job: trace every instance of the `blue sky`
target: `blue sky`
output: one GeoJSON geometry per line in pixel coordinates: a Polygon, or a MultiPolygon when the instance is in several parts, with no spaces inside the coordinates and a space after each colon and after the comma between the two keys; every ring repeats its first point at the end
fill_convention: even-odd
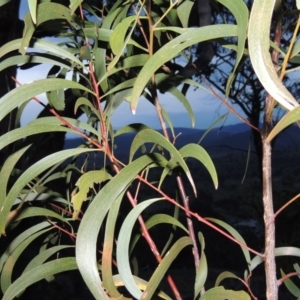
{"type": "MultiPolygon", "coordinates": [[[[195,113],[196,120],[195,127],[203,129],[208,127],[219,117],[228,111],[226,107],[214,96],[207,92],[201,89],[194,90],[191,87],[186,95],[195,113]]],[[[119,128],[130,123],[137,123],[139,122],[155,128],[160,128],[154,107],[144,99],[141,99],[135,116],[130,113],[129,104],[125,103],[117,109],[111,120],[115,128],[119,128]]],[[[158,96],[164,108],[169,114],[175,127],[191,127],[191,122],[188,115],[183,106],[178,100],[169,93],[166,93],[158,96]]],[[[44,65],[27,70],[18,72],[18,79],[22,84],[30,82],[34,80],[45,78],[50,66],[44,65]]],[[[27,106],[22,117],[22,124],[26,124],[37,116],[41,110],[41,106],[32,100],[27,106]]],[[[21,0],[20,18],[23,18],[28,10],[27,0],[21,0]]],[[[239,122],[238,118],[232,114],[230,114],[226,120],[226,125],[234,124],[239,122]]],[[[45,101],[45,96],[41,95],[39,98],[45,101]]]]}

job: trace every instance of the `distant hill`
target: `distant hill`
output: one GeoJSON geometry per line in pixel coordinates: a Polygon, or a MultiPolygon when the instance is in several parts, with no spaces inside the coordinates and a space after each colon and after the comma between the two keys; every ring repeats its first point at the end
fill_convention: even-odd
{"type": "MultiPolygon", "coordinates": [[[[226,126],[212,129],[204,138],[200,144],[212,155],[224,155],[234,150],[239,151],[247,151],[248,149],[251,135],[251,131],[248,125],[241,123],[239,124],[226,126]]],[[[285,150],[300,149],[300,129],[296,126],[291,126],[280,134],[276,140],[274,151],[285,150]]],[[[201,137],[205,134],[206,130],[183,128],[175,128],[176,143],[175,145],[179,148],[188,143],[198,143],[201,137]]],[[[130,148],[133,139],[136,133],[127,133],[116,137],[115,142],[116,147],[114,151],[118,154],[126,154],[130,148]]],[[[82,139],[67,139],[65,142],[65,149],[76,147],[82,143],[82,139]]],[[[251,148],[254,152],[254,147],[252,143],[251,148]]],[[[170,130],[169,132],[171,137],[170,130]]]]}

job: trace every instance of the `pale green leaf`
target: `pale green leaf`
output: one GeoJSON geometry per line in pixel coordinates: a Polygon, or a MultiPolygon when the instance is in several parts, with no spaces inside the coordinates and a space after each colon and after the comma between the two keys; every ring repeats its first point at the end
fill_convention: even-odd
{"type": "MultiPolygon", "coordinates": [[[[205,218],[208,220],[212,222],[217,224],[222,227],[232,235],[236,240],[245,245],[246,245],[246,243],[242,236],[231,226],[228,224],[220,220],[213,218],[205,218]]],[[[246,260],[246,262],[250,269],[251,259],[250,254],[248,249],[241,247],[241,249],[243,253],[246,260]]]]}
{"type": "Polygon", "coordinates": [[[275,137],[282,131],[290,125],[300,120],[300,107],[298,107],[294,109],[286,114],[276,125],[272,130],[268,136],[267,139],[268,142],[271,142],[274,137],[275,137]]]}
{"type": "Polygon", "coordinates": [[[28,5],[31,17],[34,24],[38,23],[37,22],[36,13],[37,15],[37,2],[39,1],[35,0],[28,0],[28,5]]]}
{"type": "MultiPolygon", "coordinates": [[[[53,43],[46,40],[31,38],[30,43],[31,47],[37,50],[37,49],[51,53],[52,55],[56,55],[58,61],[61,61],[62,56],[63,57],[70,60],[74,65],[77,65],[81,67],[81,68],[85,68],[84,64],[76,57],[66,49],[63,48],[53,43]]],[[[2,57],[6,54],[18,49],[21,47],[22,39],[16,39],[12,41],[11,41],[4,45],[0,48],[0,57],[2,57]]]]}
{"type": "MultiPolygon", "coordinates": [[[[291,256],[300,257],[300,248],[292,247],[277,247],[279,248],[275,248],[275,256],[291,256]]],[[[251,263],[249,266],[249,270],[252,271],[261,263],[263,263],[263,258],[259,256],[255,256],[251,261],[251,263]]]]}
{"type": "Polygon", "coordinates": [[[74,14],[75,11],[83,1],[84,0],[70,0],[70,4],[69,7],[71,10],[71,15],[74,14]]]}
{"type": "Polygon", "coordinates": [[[239,281],[239,277],[238,277],[234,274],[233,273],[228,271],[225,271],[220,274],[219,275],[216,280],[215,285],[215,286],[219,286],[221,282],[225,279],[229,278],[238,279],[239,281]]]}
{"type": "Polygon", "coordinates": [[[189,19],[192,9],[194,5],[194,2],[189,0],[185,1],[184,1],[178,6],[177,11],[178,17],[181,23],[184,28],[187,28],[189,23],[189,19]]]}
{"type": "Polygon", "coordinates": [[[151,277],[147,286],[140,299],[147,300],[151,300],[158,286],[170,267],[171,264],[182,250],[187,246],[191,246],[194,244],[193,243],[190,237],[181,237],[181,238],[177,240],[171,248],[166,254],[163,259],[155,270],[151,277]]]}
{"type": "Polygon", "coordinates": [[[292,110],[294,107],[299,106],[297,102],[289,91],[285,87],[278,77],[270,55],[270,44],[269,40],[272,15],[276,0],[264,1],[266,0],[256,0],[253,4],[250,16],[248,34],[248,41],[250,58],[254,69],[257,76],[264,87],[270,95],[284,107],[288,110],[292,110]]]}
{"type": "Polygon", "coordinates": [[[84,280],[89,288],[95,299],[103,300],[108,298],[104,290],[103,290],[97,267],[96,252],[97,237],[101,226],[106,216],[106,215],[112,204],[134,179],[140,171],[152,162],[151,158],[147,156],[142,156],[120,171],[121,172],[117,175],[106,184],[96,196],[88,208],[83,217],[79,227],[76,244],[76,258],[79,269],[84,280]]]}
{"type": "MultiPolygon", "coordinates": [[[[136,276],[133,276],[134,280],[141,290],[145,290],[146,286],[147,286],[148,282],[136,276]]],[[[115,285],[118,286],[124,286],[124,284],[119,274],[117,274],[113,276],[113,280],[115,285]]],[[[160,298],[167,300],[172,300],[172,298],[171,298],[166,294],[164,292],[158,291],[157,294],[160,298]]],[[[123,298],[126,299],[128,298],[123,298]]]]}
{"type": "MultiPolygon", "coordinates": [[[[27,49],[31,41],[34,32],[36,27],[47,21],[58,19],[62,19],[67,20],[70,25],[72,21],[72,17],[70,13],[70,9],[63,5],[57,3],[51,2],[43,2],[38,5],[37,9],[36,22],[36,26],[34,25],[33,20],[29,11],[24,18],[25,26],[23,34],[23,38],[19,49],[22,54],[25,54],[27,49]]],[[[37,0],[30,0],[33,1],[37,0]]]]}
{"type": "MultiPolygon", "coordinates": [[[[296,297],[300,297],[300,290],[294,283],[290,278],[286,278],[283,283],[284,283],[284,284],[291,294],[296,297]]],[[[281,276],[284,277],[286,274],[282,271],[284,270],[280,269],[281,276]]]]}
{"type": "Polygon", "coordinates": [[[202,296],[201,296],[200,300],[222,300],[226,299],[235,300],[249,300],[252,298],[246,292],[242,291],[225,290],[224,287],[216,287],[209,290],[202,296]]]}
{"type": "Polygon", "coordinates": [[[198,234],[198,235],[201,247],[201,253],[199,265],[196,271],[196,275],[194,287],[194,300],[197,297],[203,288],[207,278],[208,273],[208,269],[206,256],[204,252],[205,247],[205,243],[203,235],[200,231],[198,234]]]}

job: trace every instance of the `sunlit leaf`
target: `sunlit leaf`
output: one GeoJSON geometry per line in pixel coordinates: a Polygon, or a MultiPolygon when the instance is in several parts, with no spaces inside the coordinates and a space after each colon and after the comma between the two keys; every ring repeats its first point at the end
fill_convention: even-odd
{"type": "Polygon", "coordinates": [[[226,299],[235,300],[249,300],[252,298],[244,291],[239,291],[227,290],[223,288],[225,287],[215,287],[205,292],[204,295],[202,295],[200,299],[203,300],[222,300],[226,299]]]}
{"type": "Polygon", "coordinates": [[[39,1],[35,0],[28,0],[28,5],[32,20],[35,25],[37,21],[36,19],[37,2],[39,1]]]}
{"type": "Polygon", "coordinates": [[[271,22],[274,7],[276,0],[269,1],[261,0],[257,0],[253,2],[250,16],[248,34],[248,41],[250,58],[256,74],[264,87],[272,97],[288,110],[292,110],[294,107],[299,106],[297,102],[289,91],[285,87],[278,77],[269,51],[270,49],[270,43],[269,41],[271,22]]]}

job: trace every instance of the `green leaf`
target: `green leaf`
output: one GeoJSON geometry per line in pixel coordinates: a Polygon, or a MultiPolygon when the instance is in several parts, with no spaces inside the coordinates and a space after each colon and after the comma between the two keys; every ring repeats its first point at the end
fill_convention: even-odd
{"type": "MultiPolygon", "coordinates": [[[[246,243],[242,236],[231,226],[228,224],[220,220],[213,218],[204,218],[212,222],[217,224],[222,227],[230,233],[236,240],[245,245],[246,245],[246,243]]],[[[241,249],[245,257],[247,264],[249,267],[250,269],[251,259],[250,254],[248,249],[241,247],[241,249]]]]}
{"type": "MultiPolygon", "coordinates": [[[[56,19],[62,19],[68,21],[70,25],[73,19],[70,13],[70,9],[63,5],[57,3],[51,2],[43,2],[38,5],[36,19],[32,17],[31,10],[24,18],[25,26],[23,34],[23,38],[19,49],[22,54],[25,54],[28,47],[30,43],[34,32],[37,26],[38,26],[45,22],[56,19]],[[33,20],[37,22],[33,23],[33,20]],[[35,27],[34,23],[37,25],[35,27]]],[[[30,0],[33,1],[37,0],[30,0]]]]}
{"type": "MultiPolygon", "coordinates": [[[[244,54],[245,47],[245,43],[247,36],[248,23],[249,13],[247,6],[244,1],[236,0],[226,1],[228,0],[216,0],[223,5],[228,8],[228,9],[234,16],[236,20],[237,24],[238,32],[237,31],[238,37],[237,54],[234,67],[232,73],[232,75],[236,73],[238,66],[244,54]]],[[[227,81],[225,93],[227,98],[228,97],[230,90],[231,85],[234,78],[235,77],[230,75],[227,81]]]]}
{"type": "Polygon", "coordinates": [[[147,286],[140,299],[147,300],[151,300],[161,281],[167,272],[170,267],[171,264],[182,250],[187,246],[191,246],[194,244],[193,243],[190,237],[181,237],[180,239],[176,241],[169,251],[166,254],[161,262],[157,267],[151,277],[147,286]]]}
{"type": "Polygon", "coordinates": [[[65,160],[70,157],[84,153],[89,152],[94,152],[96,149],[68,149],[70,150],[65,150],[55,153],[44,158],[39,161],[25,171],[16,181],[12,187],[6,198],[0,199],[0,232],[3,233],[5,232],[5,227],[6,223],[9,213],[14,201],[24,186],[34,178],[49,168],[57,163],[65,160]]]}
{"type": "MultiPolygon", "coordinates": [[[[292,247],[277,247],[279,248],[275,248],[275,256],[291,256],[300,257],[300,248],[292,247]]],[[[249,270],[252,271],[261,263],[263,262],[263,258],[259,256],[255,256],[251,261],[250,265],[249,266],[249,270]]]]}
{"type": "MultiPolygon", "coordinates": [[[[118,196],[118,197],[113,203],[109,211],[105,228],[105,235],[103,248],[102,263],[102,269],[103,285],[104,287],[111,297],[121,298],[121,294],[119,292],[116,288],[115,281],[115,277],[113,276],[112,267],[113,264],[112,259],[113,251],[113,247],[115,240],[115,228],[119,212],[120,205],[123,199],[125,191],[118,196]]],[[[127,299],[129,298],[124,298],[127,299]]]]}
{"type": "MultiPolygon", "coordinates": [[[[147,286],[148,282],[136,276],[133,276],[134,280],[141,290],[145,290],[146,286],[147,286]]],[[[114,284],[117,286],[124,286],[124,284],[119,274],[113,276],[114,284]]],[[[169,296],[164,293],[160,291],[158,291],[157,296],[158,296],[163,299],[168,300],[173,300],[169,296]]],[[[124,299],[128,299],[126,298],[121,298],[124,299]]]]}
{"type": "Polygon", "coordinates": [[[156,131],[155,131],[151,129],[145,129],[141,131],[135,136],[135,137],[132,143],[130,151],[130,161],[131,161],[134,155],[141,145],[142,145],[146,143],[153,143],[161,146],[167,150],[174,159],[175,162],[179,164],[184,171],[190,182],[192,187],[195,194],[197,193],[193,179],[187,165],[182,156],[172,144],[162,135],[156,131]]]}
{"type": "Polygon", "coordinates": [[[71,10],[71,15],[73,15],[75,11],[83,1],[84,0],[70,0],[70,4],[69,7],[71,10]]]}
{"type": "Polygon", "coordinates": [[[183,27],[186,28],[188,27],[189,19],[192,9],[194,5],[194,2],[187,0],[189,1],[184,1],[178,6],[177,11],[178,17],[183,27]]]}
{"type": "Polygon", "coordinates": [[[68,248],[74,248],[74,246],[68,245],[57,245],[59,246],[54,246],[45,250],[41,252],[32,259],[23,272],[24,273],[26,273],[28,271],[32,270],[32,269],[41,265],[54,254],[68,248]]]}
{"type": "MultiPolygon", "coordinates": [[[[113,52],[116,55],[107,68],[108,71],[114,67],[119,60],[125,49],[136,26],[137,22],[140,17],[139,18],[139,13],[138,11],[137,15],[131,16],[128,17],[119,24],[116,27],[111,36],[110,41],[110,45],[113,52]],[[134,23],[133,24],[125,40],[125,37],[127,33],[129,28],[132,23],[134,23]]],[[[140,12],[141,10],[143,7],[141,5],[140,12]]]]}
{"type": "MultiPolygon", "coordinates": [[[[85,68],[84,64],[82,62],[66,49],[63,48],[55,44],[45,40],[32,38],[30,41],[30,46],[36,50],[38,49],[52,54],[57,56],[57,60],[61,62],[61,58],[64,57],[65,59],[69,59],[72,63],[73,65],[77,65],[81,67],[81,68],[85,68]]],[[[7,43],[0,48],[0,57],[3,57],[4,55],[16,50],[17,50],[21,47],[22,39],[16,39],[12,41],[7,43]]]]}
{"type": "Polygon", "coordinates": [[[94,186],[95,183],[101,183],[105,181],[110,180],[112,177],[109,173],[104,170],[93,170],[95,171],[90,171],[82,175],[78,180],[75,185],[78,187],[79,191],[76,193],[72,195],[72,199],[71,201],[73,204],[74,211],[73,212],[73,220],[77,219],[82,205],[83,201],[87,200],[88,193],[90,189],[94,186]]]}
{"type": "Polygon", "coordinates": [[[34,24],[38,23],[37,22],[36,16],[37,10],[37,0],[28,0],[28,4],[31,17],[34,24]]]}
{"type": "Polygon", "coordinates": [[[212,160],[211,159],[209,155],[204,148],[197,144],[190,144],[183,146],[179,151],[180,155],[184,158],[191,157],[196,159],[204,165],[210,174],[216,189],[218,188],[218,179],[216,170],[212,160]]]}
{"type": "Polygon", "coordinates": [[[78,231],[76,245],[76,258],[79,269],[83,278],[96,300],[108,299],[107,295],[102,287],[101,281],[98,273],[96,255],[96,248],[98,233],[106,215],[112,204],[134,179],[139,172],[148,165],[152,163],[152,159],[146,155],[139,158],[121,170],[119,174],[117,175],[106,184],[96,196],[88,208],[83,217],[78,231]]]}
{"type": "Polygon", "coordinates": [[[0,71],[1,71],[11,66],[15,66],[17,65],[29,63],[34,64],[42,64],[40,63],[56,65],[62,67],[62,68],[71,69],[71,64],[66,61],[61,59],[58,57],[40,53],[39,54],[35,53],[34,54],[26,55],[16,55],[9,57],[1,62],[0,65],[0,71]]]}
{"type": "MultiPolygon", "coordinates": [[[[290,278],[286,278],[284,281],[284,284],[291,294],[296,297],[300,297],[300,290],[293,282],[290,278]]],[[[281,276],[284,277],[286,274],[282,271],[284,270],[280,269],[281,276]]]]}
{"type": "Polygon", "coordinates": [[[296,107],[296,108],[286,114],[276,125],[272,130],[268,136],[267,139],[268,142],[271,142],[273,138],[290,125],[300,120],[300,107],[296,107]]]}
{"type": "Polygon", "coordinates": [[[205,247],[205,243],[203,235],[200,231],[198,234],[198,236],[201,247],[201,255],[199,265],[196,271],[196,277],[194,287],[194,300],[198,296],[204,286],[205,283],[207,278],[208,273],[208,269],[206,256],[204,252],[205,247]]]}
{"type": "Polygon", "coordinates": [[[74,88],[81,89],[86,91],[91,92],[91,91],[82,85],[78,83],[73,81],[55,78],[51,79],[45,79],[37,80],[31,83],[22,85],[3,96],[0,100],[0,104],[1,108],[0,113],[0,121],[9,113],[18,106],[22,104],[35,96],[45,92],[68,88],[74,88]]]}
{"type": "Polygon", "coordinates": [[[289,91],[285,87],[278,77],[269,52],[270,48],[269,35],[270,37],[270,28],[273,11],[276,0],[267,1],[263,0],[255,0],[253,4],[251,11],[249,23],[248,36],[249,53],[252,64],[256,74],[262,84],[269,94],[284,107],[288,110],[292,110],[294,107],[299,106],[297,102],[289,91]]]}
{"type": "MultiPolygon", "coordinates": [[[[152,199],[143,202],[139,204],[133,209],[130,212],[127,216],[121,227],[118,238],[117,253],[118,269],[122,280],[125,286],[132,295],[137,299],[141,299],[142,293],[140,289],[135,282],[135,281],[131,272],[129,261],[129,245],[134,224],[144,209],[145,209],[150,205],[163,199],[152,199]]],[[[159,271],[159,275],[156,275],[157,278],[162,275],[161,272],[165,272],[166,270],[163,266],[161,271],[159,271]]],[[[164,257],[168,257],[167,253],[164,257]]],[[[157,287],[156,286],[153,292],[154,292],[157,287]]],[[[148,283],[147,289],[149,287],[148,283]]],[[[178,249],[177,247],[174,249],[178,249]]],[[[159,279],[159,283],[161,279],[159,279]]]]}
{"type": "Polygon", "coordinates": [[[136,109],[139,98],[148,82],[153,74],[164,64],[168,61],[175,57],[184,49],[200,42],[211,39],[230,36],[237,36],[237,30],[238,30],[236,25],[223,25],[214,25],[202,27],[197,29],[193,28],[186,29],[186,32],[175,38],[166,44],[162,47],[149,59],[140,72],[135,83],[131,98],[131,108],[134,114],[135,114],[136,109]]]}
{"type": "Polygon", "coordinates": [[[53,261],[48,262],[35,268],[34,268],[27,272],[22,274],[17,280],[12,283],[3,296],[2,300],[12,300],[18,295],[25,289],[31,285],[49,276],[54,275],[59,273],[77,269],[77,265],[75,259],[76,258],[60,258],[62,259],[57,259],[53,261]]]}
{"type": "Polygon", "coordinates": [[[224,287],[216,287],[209,290],[202,296],[201,296],[200,300],[222,300],[226,299],[235,300],[250,300],[251,298],[246,292],[242,291],[225,290],[224,287]]]}
{"type": "Polygon", "coordinates": [[[20,256],[29,245],[37,238],[43,234],[54,228],[48,228],[43,230],[42,230],[35,233],[30,236],[26,239],[20,244],[18,246],[9,256],[7,259],[1,272],[1,288],[3,292],[4,293],[5,293],[12,283],[11,278],[12,280],[12,272],[14,268],[16,262],[20,256]]]}
{"type": "Polygon", "coordinates": [[[40,207],[27,207],[25,208],[20,210],[20,211],[17,215],[17,217],[13,220],[16,221],[27,218],[32,217],[42,216],[50,218],[55,218],[63,222],[67,222],[68,223],[66,219],[64,217],[57,213],[49,209],[44,208],[40,207]]]}
{"type": "Polygon", "coordinates": [[[51,226],[50,222],[44,221],[29,228],[20,233],[10,244],[2,255],[0,259],[0,270],[1,272],[4,265],[9,257],[17,247],[21,244],[32,235],[42,230],[47,227],[51,226]]]}
{"type": "Polygon", "coordinates": [[[231,278],[240,280],[240,278],[236,276],[236,275],[231,272],[227,271],[225,271],[221,273],[217,278],[215,284],[215,286],[219,286],[220,284],[224,279],[231,278]]]}

